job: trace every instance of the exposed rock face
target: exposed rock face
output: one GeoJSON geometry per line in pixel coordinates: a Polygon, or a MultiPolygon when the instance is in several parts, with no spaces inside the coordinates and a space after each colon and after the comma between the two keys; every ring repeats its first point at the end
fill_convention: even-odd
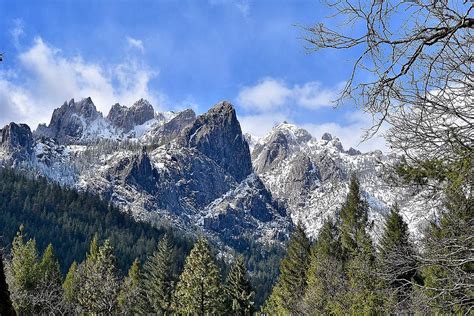
{"type": "Polygon", "coordinates": [[[156,193],[157,185],[159,178],[158,172],[154,168],[146,151],[144,149],[141,154],[134,156],[126,171],[125,181],[132,185],[135,185],[137,188],[142,189],[150,193],[156,193]]]}
{"type": "Polygon", "coordinates": [[[260,239],[285,241],[288,237],[287,233],[290,231],[291,224],[283,206],[279,205],[273,198],[257,175],[251,174],[234,189],[207,206],[204,219],[204,228],[217,233],[229,244],[235,248],[243,248],[246,244],[245,239],[255,240],[260,239]]]}
{"type": "Polygon", "coordinates": [[[1,142],[0,143],[3,148],[10,156],[14,161],[19,161],[26,160],[30,157],[32,153],[33,141],[32,133],[28,125],[24,124],[17,124],[13,122],[2,128],[1,142]]]}
{"type": "Polygon", "coordinates": [[[188,126],[196,120],[196,115],[194,111],[190,109],[188,109],[178,113],[173,119],[172,119],[156,129],[150,132],[152,139],[152,143],[158,145],[162,145],[168,143],[176,138],[182,132],[184,128],[188,126]]]}
{"type": "Polygon", "coordinates": [[[326,132],[326,133],[323,134],[321,138],[322,140],[331,141],[333,139],[331,134],[326,132]]]}
{"type": "Polygon", "coordinates": [[[271,169],[289,157],[294,152],[299,150],[300,145],[312,139],[311,135],[305,130],[297,128],[294,126],[285,122],[275,127],[272,132],[256,144],[252,153],[252,158],[255,169],[257,173],[261,173],[271,169]]]}
{"type": "Polygon", "coordinates": [[[89,97],[77,103],[72,100],[55,110],[49,126],[40,125],[35,133],[34,141],[28,126],[11,123],[2,129],[0,144],[0,164],[22,168],[65,185],[98,193],[140,220],[166,222],[192,233],[198,231],[236,248],[248,246],[242,237],[261,242],[286,241],[292,223],[302,222],[310,236],[315,237],[324,219],[337,213],[346,196],[351,173],[356,173],[361,183],[361,193],[370,206],[369,219],[377,225],[383,224],[383,214],[396,200],[412,231],[416,231],[416,225],[427,218],[430,210],[442,208],[436,201],[426,200],[421,189],[414,192],[398,191],[385,182],[383,166],[398,160],[397,156],[386,156],[381,152],[362,153],[352,148],[345,151],[339,139],[326,133],[322,139],[315,139],[305,130],[287,123],[278,124],[267,136],[258,139],[248,135],[244,138],[233,107],[227,102],[221,102],[197,118],[192,110],[158,113],[153,117],[153,108],[143,99],[130,108],[115,105],[106,119],[97,110],[89,97]],[[253,173],[249,150],[249,143],[253,146],[252,157],[255,173],[253,173]],[[112,140],[97,143],[98,139],[112,140]]]}
{"type": "Polygon", "coordinates": [[[84,135],[87,128],[96,121],[102,119],[102,114],[98,112],[90,97],[82,100],[76,103],[72,98],[69,103],[65,102],[61,107],[54,110],[49,126],[40,125],[36,132],[35,131],[36,136],[45,136],[53,138],[61,144],[69,144],[79,142],[84,135]]]}
{"type": "Polygon", "coordinates": [[[193,124],[185,129],[177,139],[178,145],[195,148],[213,160],[230,174],[239,182],[246,178],[252,171],[252,164],[248,145],[243,136],[240,125],[237,119],[235,111],[233,107],[230,103],[224,101],[217,104],[206,113],[198,117],[193,124]]]}
{"type": "Polygon", "coordinates": [[[123,132],[127,133],[135,127],[135,126],[140,125],[154,118],[155,114],[154,110],[151,104],[147,100],[141,99],[136,102],[129,108],[125,106],[122,106],[118,103],[112,106],[107,118],[116,128],[120,128],[123,132]]]}

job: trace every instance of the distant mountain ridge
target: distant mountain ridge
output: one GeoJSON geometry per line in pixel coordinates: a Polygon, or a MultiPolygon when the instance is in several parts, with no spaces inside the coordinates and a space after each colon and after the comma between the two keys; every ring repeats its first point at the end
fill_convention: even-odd
{"type": "Polygon", "coordinates": [[[195,234],[205,234],[226,246],[245,248],[245,239],[269,244],[285,242],[294,224],[301,223],[313,238],[325,217],[335,215],[347,192],[350,174],[355,173],[359,177],[364,196],[370,206],[370,217],[374,222],[375,235],[388,208],[396,201],[401,204],[403,213],[409,220],[412,230],[416,231],[426,216],[426,207],[421,192],[411,191],[405,192],[389,186],[384,179],[383,165],[396,161],[398,157],[377,151],[364,154],[352,148],[345,150],[339,139],[326,133],[319,141],[305,130],[285,122],[276,126],[264,137],[257,140],[250,135],[243,135],[234,107],[227,101],[219,102],[207,112],[198,116],[192,111],[156,113],[148,101],[141,99],[129,108],[115,103],[106,117],[99,113],[90,97],[77,102],[70,100],[54,111],[49,125],[40,125],[33,133],[27,125],[11,123],[2,129],[0,148],[0,164],[24,169],[80,190],[92,190],[140,220],[165,222],[195,234]]]}

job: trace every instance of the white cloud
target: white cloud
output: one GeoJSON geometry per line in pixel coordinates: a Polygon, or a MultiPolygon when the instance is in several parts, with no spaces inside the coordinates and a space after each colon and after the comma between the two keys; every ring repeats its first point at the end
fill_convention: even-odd
{"type": "Polygon", "coordinates": [[[321,83],[315,81],[306,83],[302,85],[295,85],[291,87],[281,80],[270,78],[265,78],[253,86],[243,88],[240,92],[237,98],[238,103],[244,108],[253,112],[261,112],[271,110],[277,110],[283,107],[292,106],[297,106],[313,110],[322,107],[333,106],[333,102],[337,97],[343,86],[343,82],[332,88],[324,88],[321,83]]]}
{"type": "Polygon", "coordinates": [[[256,112],[265,111],[278,108],[286,104],[292,92],[283,82],[271,78],[267,78],[259,82],[257,85],[243,88],[240,92],[237,99],[238,103],[245,108],[256,112]]]}
{"type": "Polygon", "coordinates": [[[133,38],[128,36],[127,38],[127,42],[129,46],[129,47],[138,49],[139,50],[143,53],[145,49],[144,46],[143,41],[138,39],[133,38]]]}
{"type": "Polygon", "coordinates": [[[151,92],[148,86],[150,79],[159,73],[150,69],[132,58],[118,65],[102,65],[85,62],[82,57],[65,58],[60,50],[49,45],[40,38],[36,38],[32,46],[24,52],[19,55],[21,74],[25,79],[18,78],[18,72],[2,73],[0,81],[0,123],[4,124],[10,121],[25,122],[34,128],[38,122],[48,122],[53,110],[67,100],[74,98],[78,100],[90,96],[99,110],[107,114],[112,104],[119,102],[126,105],[130,105],[141,97],[148,99],[155,107],[159,107],[164,100],[166,96],[151,92]]]}
{"type": "Polygon", "coordinates": [[[265,135],[276,125],[288,119],[287,115],[283,113],[273,113],[271,114],[262,114],[250,115],[238,116],[239,121],[241,126],[244,133],[248,133],[254,136],[261,137],[265,135]]]}

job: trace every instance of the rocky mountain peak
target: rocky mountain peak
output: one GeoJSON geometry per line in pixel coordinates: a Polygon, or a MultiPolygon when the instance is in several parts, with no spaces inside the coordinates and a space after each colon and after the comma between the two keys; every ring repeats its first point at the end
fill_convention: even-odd
{"type": "Polygon", "coordinates": [[[208,112],[198,117],[191,125],[184,129],[177,139],[178,145],[195,148],[214,161],[223,168],[239,182],[246,178],[252,171],[252,166],[249,148],[247,143],[243,137],[241,128],[236,115],[234,107],[228,101],[222,101],[213,106],[208,112]]]}
{"type": "Polygon", "coordinates": [[[91,98],[89,97],[77,102],[72,98],[69,102],[65,102],[62,106],[54,110],[49,126],[40,125],[35,132],[36,137],[46,136],[55,139],[60,144],[69,144],[77,142],[82,139],[86,130],[91,127],[96,120],[103,120],[103,116],[97,109],[91,98]]]}
{"type": "Polygon", "coordinates": [[[147,100],[141,99],[136,102],[129,108],[121,105],[117,103],[111,109],[108,114],[107,118],[112,124],[114,126],[121,129],[126,133],[133,129],[135,126],[140,125],[154,118],[155,114],[153,107],[147,100]]]}
{"type": "Polygon", "coordinates": [[[321,138],[322,140],[331,141],[333,138],[331,134],[327,132],[323,134],[321,138]]]}
{"type": "Polygon", "coordinates": [[[28,125],[24,124],[17,124],[12,122],[1,129],[1,138],[0,145],[9,152],[14,160],[18,159],[26,159],[32,152],[33,140],[32,133],[28,125]]]}
{"type": "Polygon", "coordinates": [[[311,135],[306,130],[289,123],[284,122],[277,125],[264,137],[256,144],[252,153],[254,168],[257,172],[263,172],[274,167],[294,153],[299,151],[301,146],[303,146],[313,139],[311,135]]]}

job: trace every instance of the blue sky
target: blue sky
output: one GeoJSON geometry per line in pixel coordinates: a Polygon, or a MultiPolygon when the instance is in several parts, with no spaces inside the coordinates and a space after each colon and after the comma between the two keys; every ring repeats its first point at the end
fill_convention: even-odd
{"type": "MultiPolygon", "coordinates": [[[[350,72],[351,63],[356,56],[347,52],[321,51],[309,54],[302,39],[305,34],[299,25],[308,26],[319,22],[330,13],[319,1],[248,0],[112,1],[0,1],[0,50],[5,52],[4,62],[0,64],[0,125],[11,121],[26,122],[34,128],[38,122],[48,122],[53,109],[59,106],[67,99],[91,96],[97,107],[106,115],[113,102],[130,105],[140,97],[148,98],[157,110],[175,110],[191,107],[200,114],[222,99],[230,100],[235,106],[244,131],[261,136],[270,130],[273,125],[284,120],[305,127],[317,138],[326,130],[341,138],[345,147],[356,146],[359,142],[362,128],[370,126],[370,118],[350,105],[334,110],[330,101],[334,99],[350,72]]],[[[358,146],[365,151],[382,146],[383,141],[376,139],[358,146]]]]}

